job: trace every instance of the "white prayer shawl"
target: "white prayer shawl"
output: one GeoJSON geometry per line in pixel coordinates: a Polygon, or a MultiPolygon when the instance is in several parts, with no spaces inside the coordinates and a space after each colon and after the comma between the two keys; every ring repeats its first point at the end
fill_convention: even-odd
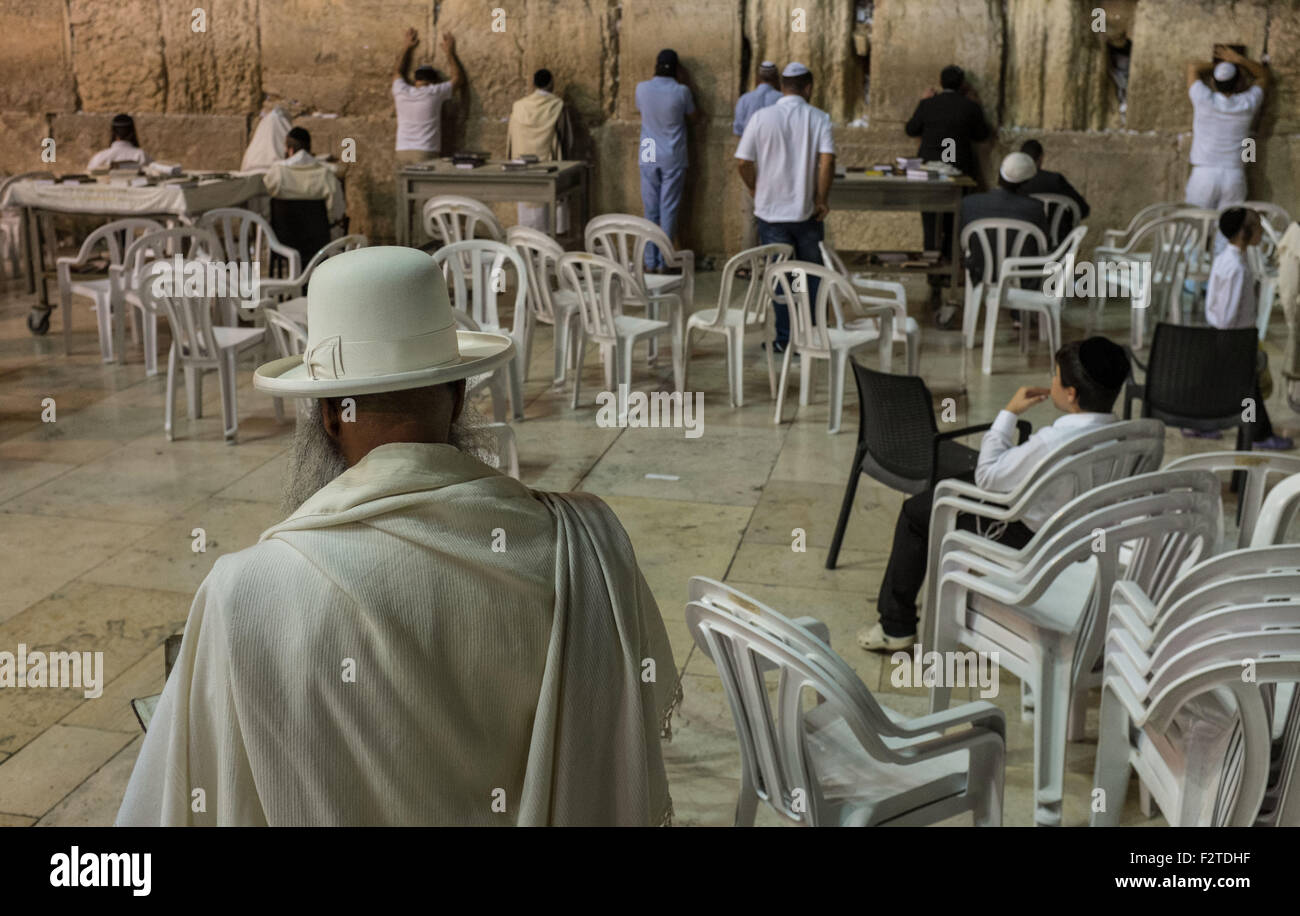
{"type": "Polygon", "coordinates": [[[286,138],[292,127],[292,123],[283,108],[276,106],[271,111],[264,113],[259,121],[244,155],[241,165],[241,171],[265,170],[283,158],[286,138]]]}
{"type": "Polygon", "coordinates": [[[1285,348],[1283,371],[1288,377],[1300,377],[1300,223],[1292,222],[1281,237],[1278,246],[1278,276],[1277,291],[1287,326],[1287,342],[1285,348]]]}
{"type": "Polygon", "coordinates": [[[195,596],[180,654],[152,721],[118,816],[118,825],[511,825],[660,824],[672,813],[658,736],[675,684],[675,667],[662,620],[623,529],[605,504],[586,494],[537,494],[451,446],[404,443],[378,447],[245,550],[220,559],[195,596]],[[642,678],[652,658],[655,680],[642,678]]]}

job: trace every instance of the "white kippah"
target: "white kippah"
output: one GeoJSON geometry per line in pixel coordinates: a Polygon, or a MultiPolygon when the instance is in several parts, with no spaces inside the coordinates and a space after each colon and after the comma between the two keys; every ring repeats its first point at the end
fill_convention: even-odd
{"type": "Polygon", "coordinates": [[[790,62],[784,69],[782,73],[783,77],[796,77],[807,74],[810,72],[806,66],[798,62],[790,62]]]}
{"type": "Polygon", "coordinates": [[[1214,79],[1220,82],[1226,82],[1235,78],[1237,74],[1237,69],[1235,65],[1230,62],[1222,61],[1215,66],[1213,73],[1214,79]]]}
{"type": "Polygon", "coordinates": [[[1000,174],[1003,179],[1014,184],[1020,184],[1037,174],[1037,168],[1032,158],[1024,152],[1013,152],[1003,159],[1000,168],[1000,174]]]}
{"type": "Polygon", "coordinates": [[[775,63],[766,59],[760,65],[759,69],[765,71],[776,71],[777,68],[775,63]]]}

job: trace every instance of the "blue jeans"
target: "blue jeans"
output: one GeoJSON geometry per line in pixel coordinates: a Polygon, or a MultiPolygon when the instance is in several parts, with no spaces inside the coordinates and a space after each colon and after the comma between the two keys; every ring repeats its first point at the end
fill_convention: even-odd
{"type": "MultiPolygon", "coordinates": [[[[685,176],[685,167],[662,167],[653,163],[641,163],[640,168],[641,193],[645,218],[657,224],[671,239],[674,235],[678,211],[681,201],[685,176]]],[[[645,250],[645,268],[656,269],[665,267],[663,258],[657,247],[650,243],[645,250]]]]}
{"type": "MultiPolygon", "coordinates": [[[[820,265],[822,261],[819,246],[825,235],[825,223],[811,217],[801,222],[768,222],[760,218],[757,219],[758,236],[760,244],[784,243],[794,246],[794,259],[820,265]]],[[[789,317],[787,305],[774,301],[776,343],[786,345],[789,339],[789,317]]],[[[807,285],[810,301],[815,304],[820,279],[809,275],[807,285]]],[[[811,320],[817,320],[814,313],[811,320]]]]}

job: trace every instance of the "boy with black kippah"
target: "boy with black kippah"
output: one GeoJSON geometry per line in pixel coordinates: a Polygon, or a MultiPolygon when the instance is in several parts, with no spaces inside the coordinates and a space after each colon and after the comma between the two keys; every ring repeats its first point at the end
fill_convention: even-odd
{"type": "MultiPolygon", "coordinates": [[[[1116,421],[1112,407],[1129,374],[1129,360],[1123,348],[1100,336],[1064,345],[1057,353],[1051,388],[1020,387],[983,437],[973,482],[984,489],[1002,494],[1014,490],[1048,454],[1070,439],[1116,421]],[[1014,444],[1018,415],[1049,398],[1063,415],[1019,445],[1014,444]]],[[[925,579],[933,489],[905,499],[896,524],[894,542],[878,598],[879,623],[858,630],[858,645],[867,650],[899,651],[910,648],[916,641],[917,598],[925,579]]],[[[1061,486],[1044,492],[1037,504],[1028,507],[1019,521],[1011,522],[997,534],[984,534],[1012,547],[1021,548],[1051,515],[1075,496],[1069,481],[1061,481],[1061,486]]],[[[975,516],[958,515],[957,527],[975,531],[975,516]]]]}

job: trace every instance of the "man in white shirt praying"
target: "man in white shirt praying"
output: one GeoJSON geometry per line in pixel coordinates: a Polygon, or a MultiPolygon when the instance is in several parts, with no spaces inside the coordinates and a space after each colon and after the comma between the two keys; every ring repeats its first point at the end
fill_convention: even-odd
{"type": "Polygon", "coordinates": [[[439,82],[434,67],[425,63],[415,69],[412,82],[407,76],[413,54],[419,43],[418,33],[412,28],[407,31],[406,42],[395,66],[391,89],[395,104],[397,121],[396,153],[399,163],[411,163],[437,158],[441,152],[441,107],[460,90],[464,82],[463,70],[455,52],[455,37],[449,32],[443,32],[441,41],[451,79],[439,82]]]}
{"type": "Polygon", "coordinates": [[[300,126],[289,130],[285,143],[285,159],[273,164],[263,176],[263,182],[270,197],[284,199],[317,199],[326,201],[330,224],[339,222],[345,214],[346,204],[342,184],[332,169],[312,155],[310,133],[300,126]]]}
{"type": "Polygon", "coordinates": [[[87,166],[88,171],[106,169],[119,166],[136,167],[147,165],[152,161],[151,157],[140,147],[133,119],[128,114],[117,114],[111,121],[109,147],[92,155],[87,166]]]}
{"type": "Polygon", "coordinates": [[[676,686],[674,662],[662,619],[621,524],[605,504],[591,495],[536,492],[481,461],[475,433],[462,421],[466,378],[493,371],[514,355],[505,335],[457,330],[441,272],[425,253],[405,247],[370,247],[337,255],[318,267],[308,292],[309,336],[305,355],[276,360],[255,370],[254,387],[274,396],[306,399],[291,451],[285,520],[264,532],[256,545],[218,559],[194,600],[177,660],[153,716],[116,822],[122,825],[657,825],[668,822],[672,807],[659,743],[676,686]]]}
{"type": "MultiPolygon", "coordinates": [[[[733,121],[733,135],[742,137],[749,120],[756,111],[774,104],[781,98],[779,69],[773,61],[763,61],[758,68],[755,88],[741,95],[736,104],[733,121]]],[[[742,186],[742,250],[754,247],[757,243],[757,226],[754,215],[754,202],[751,189],[742,186]]]]}
{"type": "Polygon", "coordinates": [[[1189,62],[1187,66],[1188,93],[1193,107],[1193,137],[1190,152],[1191,170],[1185,190],[1185,200],[1197,207],[1217,210],[1245,202],[1248,192],[1244,165],[1247,160],[1244,143],[1270,83],[1270,73],[1263,64],[1250,60],[1226,45],[1217,45],[1215,51],[1222,60],[1217,63],[1189,62]],[[1255,82],[1245,90],[1240,89],[1241,70],[1248,71],[1255,82]],[[1205,83],[1207,76],[1213,79],[1214,89],[1205,83]]]}
{"type": "MultiPolygon", "coordinates": [[[[795,259],[821,264],[819,244],[825,237],[825,218],[829,212],[828,197],[834,174],[834,146],[829,115],[809,104],[814,77],[805,65],[793,61],[782,71],[782,99],[752,114],[735,153],[741,179],[754,197],[759,244],[785,243],[795,247],[795,259]]],[[[783,352],[789,340],[789,316],[786,304],[775,301],[775,352],[783,352]]],[[[809,276],[807,283],[810,300],[816,301],[818,278],[809,276]]]]}
{"type": "MultiPolygon", "coordinates": [[[[1022,483],[1043,458],[1070,439],[1116,421],[1112,407],[1131,369],[1124,348],[1100,336],[1064,345],[1056,355],[1051,388],[1020,387],[983,437],[973,479],[980,488],[997,493],[1008,493],[1022,483]],[[1019,445],[1014,444],[1018,416],[1048,398],[1064,415],[1019,445]]],[[[896,524],[892,549],[878,597],[879,622],[859,629],[857,637],[860,647],[874,651],[908,650],[916,641],[917,599],[926,576],[933,489],[905,499],[896,524]]],[[[1009,523],[998,534],[984,534],[1016,549],[1025,545],[1049,517],[1075,495],[1068,480],[1060,488],[1044,493],[1038,503],[1027,507],[1021,520],[1009,523]]],[[[958,515],[957,527],[974,531],[975,516],[958,515]]]]}
{"type": "MultiPolygon", "coordinates": [[[[1208,324],[1219,329],[1255,328],[1257,315],[1256,278],[1247,257],[1247,249],[1261,242],[1263,234],[1262,219],[1257,211],[1241,207],[1231,207],[1220,215],[1219,232],[1228,242],[1213,260],[1206,293],[1206,319],[1208,324]]],[[[1262,378],[1257,380],[1254,396],[1256,407],[1256,420],[1251,430],[1253,449],[1290,450],[1294,445],[1292,439],[1277,435],[1272,427],[1261,386],[1262,378]]],[[[1221,432],[1199,432],[1185,428],[1184,435],[1190,438],[1221,438],[1221,432]]]]}

